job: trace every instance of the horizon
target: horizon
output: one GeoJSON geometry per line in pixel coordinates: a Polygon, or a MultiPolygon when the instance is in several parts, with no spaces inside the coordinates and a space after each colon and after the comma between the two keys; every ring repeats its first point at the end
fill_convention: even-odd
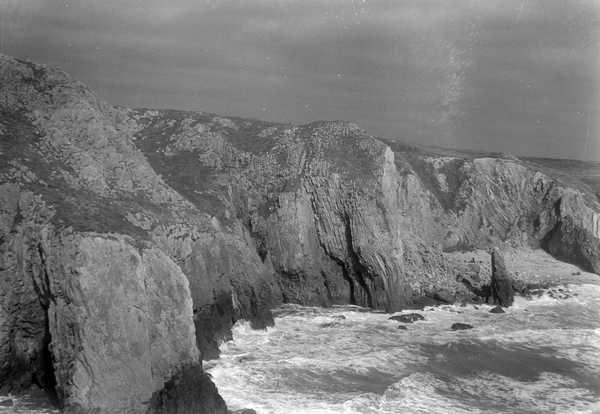
{"type": "Polygon", "coordinates": [[[507,152],[523,157],[600,161],[600,1],[586,0],[565,4],[558,0],[509,0],[498,5],[480,0],[463,0],[450,6],[439,0],[395,2],[383,1],[294,2],[287,0],[261,0],[248,4],[232,0],[196,2],[183,0],[166,5],[159,2],[118,2],[10,0],[0,6],[0,52],[61,68],[114,106],[200,111],[236,117],[299,125],[322,120],[340,120],[356,123],[370,135],[410,144],[449,149],[493,153],[507,152]]]}

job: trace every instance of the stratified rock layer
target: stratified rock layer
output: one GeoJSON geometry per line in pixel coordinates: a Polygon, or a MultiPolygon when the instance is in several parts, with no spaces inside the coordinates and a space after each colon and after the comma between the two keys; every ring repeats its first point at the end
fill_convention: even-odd
{"type": "Polygon", "coordinates": [[[118,108],[105,103],[83,85],[57,69],[0,56],[0,386],[17,390],[35,383],[47,389],[68,412],[98,412],[225,413],[226,407],[202,369],[200,360],[217,356],[219,342],[230,337],[234,321],[247,318],[258,329],[273,323],[270,309],[283,302],[320,305],[351,303],[390,311],[490,296],[489,255],[474,263],[466,252],[495,247],[540,248],[593,272],[600,272],[600,209],[596,187],[532,160],[427,149],[376,139],[348,122],[317,122],[300,126],[222,117],[209,113],[118,108]]]}

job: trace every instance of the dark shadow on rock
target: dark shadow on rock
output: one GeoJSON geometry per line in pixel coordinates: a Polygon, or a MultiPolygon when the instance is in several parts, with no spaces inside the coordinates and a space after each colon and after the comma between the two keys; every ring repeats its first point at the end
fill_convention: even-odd
{"type": "Polygon", "coordinates": [[[193,366],[185,369],[180,373],[176,375],[166,382],[163,389],[154,393],[150,402],[149,412],[159,414],[190,414],[194,413],[211,414],[226,414],[228,413],[225,403],[217,391],[216,387],[207,374],[203,372],[199,366],[193,366]]]}
{"type": "Polygon", "coordinates": [[[497,306],[491,309],[490,312],[491,313],[500,314],[505,313],[504,309],[499,305],[497,305],[497,306]]]}
{"type": "Polygon", "coordinates": [[[513,304],[514,298],[512,279],[507,269],[499,249],[495,248],[492,252],[491,258],[492,264],[491,292],[494,303],[507,308],[513,304]]]}

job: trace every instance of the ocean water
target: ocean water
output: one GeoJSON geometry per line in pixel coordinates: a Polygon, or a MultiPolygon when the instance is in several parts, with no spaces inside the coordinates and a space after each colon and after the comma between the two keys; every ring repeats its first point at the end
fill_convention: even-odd
{"type": "Polygon", "coordinates": [[[323,308],[286,305],[276,311],[275,326],[266,330],[253,330],[245,323],[236,324],[232,341],[222,344],[220,359],[204,363],[230,409],[253,408],[260,414],[310,414],[457,413],[600,413],[600,285],[568,285],[543,292],[538,298],[521,298],[504,314],[491,314],[491,306],[456,305],[427,308],[420,312],[426,319],[406,325],[406,330],[397,329],[403,324],[389,319],[389,314],[367,312],[363,309],[350,306],[323,308]],[[475,329],[460,331],[451,331],[454,322],[470,323],[475,329]]]}
{"type": "Polygon", "coordinates": [[[0,414],[58,414],[59,410],[55,408],[46,394],[43,390],[37,388],[33,388],[24,393],[15,395],[11,394],[4,394],[0,395],[0,414]]]}

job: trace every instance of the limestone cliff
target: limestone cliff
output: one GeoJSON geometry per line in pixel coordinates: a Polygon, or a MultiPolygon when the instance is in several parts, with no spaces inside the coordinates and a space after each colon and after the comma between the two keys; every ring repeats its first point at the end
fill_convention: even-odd
{"type": "Polygon", "coordinates": [[[497,246],[540,247],[559,258],[573,262],[590,271],[600,272],[600,205],[594,181],[572,178],[544,160],[520,160],[513,157],[419,148],[378,139],[346,122],[317,122],[300,126],[224,117],[209,113],[119,108],[104,103],[94,93],[59,70],[0,55],[0,373],[0,386],[15,389],[36,383],[48,390],[65,409],[75,412],[226,412],[226,407],[202,369],[200,360],[217,356],[217,344],[228,337],[234,321],[247,318],[259,329],[272,323],[270,309],[282,302],[325,305],[350,303],[393,311],[408,306],[473,299],[473,291],[456,279],[466,268],[460,252],[497,246]]]}

